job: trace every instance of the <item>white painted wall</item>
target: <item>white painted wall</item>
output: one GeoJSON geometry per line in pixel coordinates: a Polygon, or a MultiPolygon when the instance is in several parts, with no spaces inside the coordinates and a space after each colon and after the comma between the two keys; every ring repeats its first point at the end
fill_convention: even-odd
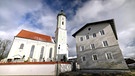
{"type": "Polygon", "coordinates": [[[52,48],[52,59],[51,60],[55,59],[54,58],[54,56],[55,52],[54,54],[55,48],[55,43],[44,42],[35,40],[28,39],[16,37],[15,38],[14,40],[11,48],[9,54],[7,58],[10,59],[8,58],[12,58],[12,59],[16,57],[23,57],[21,56],[25,55],[25,60],[27,60],[29,56],[31,49],[32,45],[36,45],[35,46],[33,57],[35,59],[38,61],[39,61],[40,54],[42,46],[44,46],[44,52],[43,56],[45,59],[45,61],[48,61],[49,59],[50,48],[52,48]],[[24,48],[23,49],[19,49],[21,44],[23,43],[24,44],[24,48]]]}
{"type": "MultiPolygon", "coordinates": [[[[0,65],[0,75],[46,75],[49,76],[47,75],[55,76],[57,71],[57,64],[14,64],[6,65],[8,64],[4,65],[0,65]]],[[[59,64],[59,69],[60,67],[59,72],[61,72],[71,71],[71,64],[59,64]]]]}
{"type": "MultiPolygon", "coordinates": [[[[68,51],[67,40],[67,36],[66,23],[66,16],[65,16],[61,14],[62,15],[58,15],[57,18],[57,22],[56,35],[55,34],[56,38],[56,54],[58,55],[62,54],[60,55],[66,55],[67,59],[68,57],[68,51]],[[61,47],[60,48],[60,49],[57,48],[61,47]]],[[[63,59],[61,58],[59,59],[57,60],[59,60],[63,59]]]]}

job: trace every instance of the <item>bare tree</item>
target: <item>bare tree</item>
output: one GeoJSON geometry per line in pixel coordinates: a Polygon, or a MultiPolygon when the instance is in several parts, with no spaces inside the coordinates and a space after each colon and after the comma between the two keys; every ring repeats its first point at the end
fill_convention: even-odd
{"type": "Polygon", "coordinates": [[[9,50],[9,49],[11,42],[12,41],[6,39],[4,40],[0,40],[0,60],[4,58],[4,56],[3,56],[6,51],[6,54],[9,50]]]}

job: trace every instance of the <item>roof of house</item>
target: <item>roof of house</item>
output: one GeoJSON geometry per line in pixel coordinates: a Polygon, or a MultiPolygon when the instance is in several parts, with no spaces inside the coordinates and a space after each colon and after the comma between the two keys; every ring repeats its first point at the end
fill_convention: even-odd
{"type": "Polygon", "coordinates": [[[53,42],[52,39],[52,37],[50,36],[45,35],[33,32],[25,30],[21,30],[17,35],[16,37],[24,38],[29,39],[42,41],[49,42],[53,42]]]}
{"type": "Polygon", "coordinates": [[[117,39],[118,39],[115,26],[114,21],[114,19],[110,19],[108,20],[100,21],[96,22],[88,23],[85,25],[72,35],[74,37],[81,31],[88,26],[93,25],[104,23],[110,23],[111,26],[113,31],[116,38],[117,39]]]}

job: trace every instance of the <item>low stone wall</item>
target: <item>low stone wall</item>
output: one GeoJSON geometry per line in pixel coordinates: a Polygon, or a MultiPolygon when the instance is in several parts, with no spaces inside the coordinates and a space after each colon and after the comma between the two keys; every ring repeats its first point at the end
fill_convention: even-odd
{"type": "Polygon", "coordinates": [[[20,62],[18,63],[0,63],[0,75],[45,75],[49,76],[48,75],[54,76],[58,73],[56,72],[63,73],[61,72],[71,71],[71,65],[70,63],[60,62],[59,63],[55,62],[20,62]],[[58,65],[58,69],[57,67],[58,65]],[[58,70],[60,71],[57,71],[58,70]]]}

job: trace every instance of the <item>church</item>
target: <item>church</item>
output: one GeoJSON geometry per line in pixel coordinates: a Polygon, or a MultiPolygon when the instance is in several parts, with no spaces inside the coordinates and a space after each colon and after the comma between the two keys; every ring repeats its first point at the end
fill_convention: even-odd
{"type": "Polygon", "coordinates": [[[53,37],[45,35],[30,31],[26,30],[22,30],[15,36],[9,53],[7,59],[10,59],[12,61],[17,61],[21,59],[23,59],[23,61],[34,62],[41,62],[58,61],[63,61],[63,60],[68,58],[68,53],[67,38],[66,21],[66,16],[62,9],[60,13],[58,13],[57,18],[57,25],[55,33],[55,37],[53,37]]]}

